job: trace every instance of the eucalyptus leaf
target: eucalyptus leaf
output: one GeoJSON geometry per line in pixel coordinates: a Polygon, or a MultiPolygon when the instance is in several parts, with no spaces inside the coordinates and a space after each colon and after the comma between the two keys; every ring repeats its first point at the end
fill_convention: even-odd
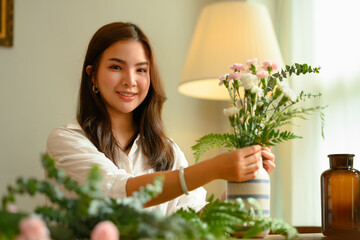
{"type": "MultiPolygon", "coordinates": [[[[52,182],[42,181],[34,179],[19,178],[16,185],[8,188],[9,194],[3,197],[3,205],[0,214],[0,235],[4,240],[12,239],[19,233],[18,224],[27,214],[19,213],[15,214],[5,211],[6,207],[10,201],[15,201],[15,195],[26,193],[30,194],[39,193],[46,195],[51,201],[53,205],[38,206],[34,212],[45,221],[51,234],[51,238],[55,240],[72,239],[89,239],[91,231],[99,222],[107,220],[112,221],[121,233],[121,239],[228,239],[234,231],[238,230],[240,225],[249,225],[252,229],[250,233],[259,231],[259,221],[265,221],[261,217],[249,214],[242,199],[234,201],[221,201],[212,196],[208,199],[208,203],[202,211],[180,209],[171,216],[166,216],[159,212],[145,210],[142,205],[162,191],[163,177],[156,178],[154,183],[141,188],[139,192],[134,193],[132,197],[121,199],[116,199],[100,197],[96,194],[100,191],[98,182],[101,178],[95,167],[91,173],[85,187],[74,184],[73,180],[66,176],[59,175],[52,158],[44,155],[43,162],[45,169],[50,172],[53,179],[59,180],[59,184],[69,184],[77,195],[73,198],[65,197],[52,182]]],[[[291,226],[280,221],[276,221],[271,227],[274,232],[278,232],[285,236],[297,236],[296,230],[291,226]]],[[[258,207],[255,199],[247,199],[253,206],[258,207]]]]}

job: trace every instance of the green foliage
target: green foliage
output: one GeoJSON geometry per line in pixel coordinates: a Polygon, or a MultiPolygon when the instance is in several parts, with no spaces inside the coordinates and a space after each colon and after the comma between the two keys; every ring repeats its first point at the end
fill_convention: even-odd
{"type": "Polygon", "coordinates": [[[2,198],[2,210],[0,213],[0,219],[7,219],[7,221],[0,220],[0,234],[5,239],[12,239],[19,233],[18,224],[22,217],[27,216],[25,213],[10,213],[6,210],[10,203],[15,203],[17,194],[28,194],[32,196],[37,193],[43,194],[52,202],[53,206],[38,206],[33,212],[46,221],[51,234],[52,239],[88,239],[91,231],[98,222],[108,220],[112,221],[120,230],[122,239],[150,239],[154,238],[181,239],[194,238],[197,233],[184,219],[176,217],[167,217],[157,212],[144,211],[143,205],[162,191],[162,178],[156,178],[153,185],[148,185],[142,188],[131,197],[123,199],[112,199],[104,197],[99,186],[101,178],[99,167],[93,167],[90,172],[87,180],[85,184],[81,186],[69,177],[61,170],[56,169],[54,160],[45,154],[42,159],[42,163],[46,170],[49,179],[53,179],[57,184],[62,185],[69,191],[76,194],[76,197],[72,198],[64,196],[57,186],[49,181],[41,181],[34,179],[19,178],[14,186],[8,187],[8,194],[2,198]]]}
{"type": "Polygon", "coordinates": [[[10,239],[17,235],[19,233],[19,229],[16,227],[13,226],[18,226],[18,225],[20,221],[25,215],[20,213],[19,214],[15,213],[10,213],[4,210],[1,210],[0,213],[0,239],[10,239]]]}
{"type": "Polygon", "coordinates": [[[251,198],[244,200],[240,198],[235,201],[221,201],[217,198],[216,200],[213,195],[208,200],[208,204],[206,205],[201,213],[190,210],[191,211],[180,210],[173,215],[180,216],[185,219],[195,228],[196,228],[200,235],[200,239],[222,239],[231,238],[233,233],[242,229],[243,228],[249,228],[244,238],[250,238],[255,236],[263,231],[270,229],[272,232],[280,234],[289,239],[296,238],[298,234],[295,228],[284,222],[278,219],[272,219],[268,217],[263,217],[259,206],[255,199],[251,198]],[[250,207],[250,213],[245,206],[245,201],[250,207]],[[261,213],[256,215],[255,212],[261,213]]]}
{"type": "MultiPolygon", "coordinates": [[[[321,121],[321,134],[324,139],[324,130],[325,120],[323,110],[326,107],[320,106],[306,108],[298,107],[299,103],[312,98],[317,98],[321,96],[321,93],[314,94],[301,91],[297,96],[283,80],[294,74],[298,75],[312,73],[319,73],[320,67],[312,67],[305,64],[299,64],[297,63],[292,66],[287,66],[278,72],[272,73],[272,67],[267,67],[269,75],[262,78],[257,78],[257,67],[253,63],[250,68],[251,74],[245,73],[237,79],[232,79],[227,74],[221,82],[227,88],[231,102],[233,111],[228,115],[232,133],[220,134],[209,134],[199,139],[193,147],[194,155],[196,163],[205,152],[212,148],[221,147],[236,149],[257,144],[264,146],[272,146],[282,142],[287,141],[301,137],[287,130],[283,130],[282,126],[292,124],[291,120],[297,118],[306,119],[305,115],[309,115],[315,112],[319,112],[321,121]],[[249,81],[252,81],[253,87],[249,87],[249,81]],[[240,90],[244,91],[243,95],[240,90]]],[[[238,69],[234,72],[240,72],[238,69]]]]}
{"type": "MultiPolygon", "coordinates": [[[[7,211],[9,204],[16,202],[16,194],[28,194],[32,196],[38,193],[43,194],[52,202],[52,206],[38,206],[33,213],[42,218],[46,223],[51,234],[51,238],[55,240],[80,239],[88,239],[92,230],[98,222],[107,220],[112,221],[120,231],[122,239],[220,239],[229,238],[231,234],[245,226],[250,228],[247,236],[252,236],[266,229],[270,229],[289,238],[296,236],[297,232],[293,227],[279,220],[272,220],[255,214],[253,210],[249,212],[245,208],[244,202],[240,199],[233,201],[220,201],[212,196],[202,212],[197,212],[191,209],[187,210],[182,209],[170,216],[165,216],[159,212],[144,210],[143,205],[162,191],[162,177],[156,178],[153,185],[148,185],[142,188],[131,197],[120,199],[105,198],[100,189],[101,174],[98,167],[92,168],[85,184],[81,186],[69,177],[61,170],[56,169],[54,160],[45,154],[41,160],[48,176],[54,182],[23,178],[19,178],[14,186],[9,186],[7,195],[2,198],[2,209],[0,213],[0,240],[7,240],[15,238],[19,233],[18,227],[20,220],[29,214],[23,213],[11,213],[7,211]],[[75,198],[65,197],[57,186],[62,185],[69,191],[76,194],[75,198]]],[[[259,207],[254,199],[245,200],[258,211],[259,207]]]]}

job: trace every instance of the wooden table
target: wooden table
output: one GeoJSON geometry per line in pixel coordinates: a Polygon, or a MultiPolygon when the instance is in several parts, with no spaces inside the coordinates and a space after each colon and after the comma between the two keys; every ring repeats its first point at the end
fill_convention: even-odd
{"type": "MultiPolygon", "coordinates": [[[[319,239],[326,240],[359,240],[360,238],[356,237],[357,238],[330,238],[326,237],[321,233],[301,233],[300,235],[300,239],[309,240],[321,240],[319,239]]],[[[282,240],[286,239],[286,238],[280,235],[275,234],[271,234],[264,238],[257,238],[247,239],[250,240],[262,240],[260,239],[267,240],[282,240]]]]}
{"type": "MultiPolygon", "coordinates": [[[[300,234],[300,239],[310,240],[314,240],[327,239],[322,233],[302,233],[304,234],[300,234]]],[[[268,240],[282,240],[286,239],[286,238],[280,235],[275,234],[271,234],[266,237],[261,239],[268,240]]],[[[257,239],[255,238],[254,238],[250,240],[255,240],[257,239]]],[[[258,239],[260,240],[260,238],[257,238],[258,239]]]]}

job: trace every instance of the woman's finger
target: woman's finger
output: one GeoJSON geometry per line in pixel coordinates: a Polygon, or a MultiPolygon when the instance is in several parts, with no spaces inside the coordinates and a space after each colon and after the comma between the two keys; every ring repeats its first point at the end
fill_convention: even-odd
{"type": "Polygon", "coordinates": [[[268,173],[269,174],[274,170],[276,166],[274,162],[269,160],[265,160],[264,162],[263,160],[263,166],[264,168],[268,173]]]}
{"type": "Polygon", "coordinates": [[[269,160],[273,162],[275,161],[275,155],[269,151],[265,150],[263,150],[262,153],[263,160],[269,160]]]}
{"type": "Polygon", "coordinates": [[[240,181],[248,181],[252,179],[256,178],[259,173],[258,169],[257,171],[251,172],[244,174],[242,180],[240,181]]]}
{"type": "Polygon", "coordinates": [[[270,147],[262,147],[262,151],[263,150],[270,152],[271,152],[271,151],[270,147]]]}
{"type": "Polygon", "coordinates": [[[261,150],[261,146],[259,145],[253,145],[251,146],[245,147],[238,150],[241,155],[245,157],[253,155],[255,153],[259,152],[261,150]]]}

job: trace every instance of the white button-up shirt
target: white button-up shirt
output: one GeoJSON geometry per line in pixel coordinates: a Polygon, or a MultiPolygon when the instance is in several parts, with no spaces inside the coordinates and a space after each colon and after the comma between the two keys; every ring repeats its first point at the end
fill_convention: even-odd
{"type": "MultiPolygon", "coordinates": [[[[78,122],[75,120],[64,126],[54,129],[50,134],[47,141],[47,153],[56,160],[56,165],[59,169],[63,169],[66,173],[81,184],[85,182],[89,171],[94,165],[98,165],[103,174],[102,189],[106,197],[117,198],[126,198],[126,183],[129,178],[154,172],[154,169],[147,167],[148,158],[146,157],[138,144],[138,137],[134,142],[128,155],[119,149],[119,156],[115,164],[102,153],[95,146],[87,137],[78,122]]],[[[188,193],[189,195],[182,195],[170,201],[146,209],[152,210],[156,209],[167,215],[169,215],[181,208],[191,208],[198,211],[207,203],[205,202],[206,192],[204,188],[200,187],[188,193]]],[[[187,167],[188,163],[183,153],[176,144],[172,142],[174,153],[174,163],[173,170],[177,169],[181,166],[187,167]]]]}

